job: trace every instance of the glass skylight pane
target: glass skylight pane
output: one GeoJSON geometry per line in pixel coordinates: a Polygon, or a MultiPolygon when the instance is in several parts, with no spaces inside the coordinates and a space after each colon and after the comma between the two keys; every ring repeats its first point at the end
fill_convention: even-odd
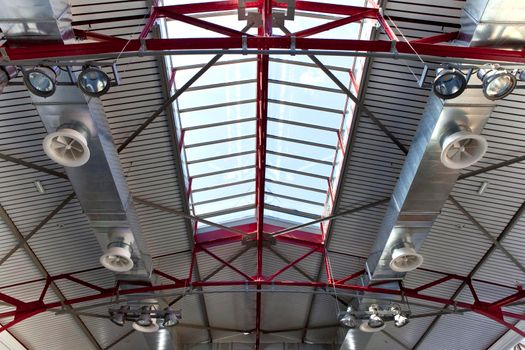
{"type": "MultiPolygon", "coordinates": [[[[256,62],[246,62],[244,63],[240,63],[225,65],[218,65],[210,67],[194,84],[194,86],[200,86],[219,83],[235,81],[247,79],[256,79],[256,62]]],[[[196,69],[178,70],[175,76],[175,80],[177,87],[181,87],[184,84],[198,72],[201,68],[194,68],[196,69]]],[[[191,60],[181,59],[188,56],[177,56],[174,63],[176,66],[185,65],[189,65],[202,62],[202,59],[196,62],[191,60]]],[[[232,57],[227,57],[223,56],[218,62],[235,59],[232,57]]],[[[209,56],[207,62],[205,59],[204,63],[207,63],[214,56],[209,56]]],[[[195,57],[199,55],[192,55],[189,57],[195,57]]],[[[241,56],[242,59],[247,57],[241,56]]]]}
{"type": "Polygon", "coordinates": [[[319,160],[324,161],[332,162],[334,157],[334,150],[320,147],[312,146],[307,144],[303,144],[298,142],[291,142],[279,139],[267,138],[267,149],[271,151],[280,152],[289,154],[293,154],[303,156],[307,156],[310,158],[319,160]]]}
{"type": "Polygon", "coordinates": [[[292,210],[296,210],[314,215],[319,217],[323,208],[323,204],[314,205],[296,200],[292,200],[284,198],[274,196],[268,193],[265,196],[265,203],[268,204],[288,209],[292,210]]]}
{"type": "MultiPolygon", "coordinates": [[[[184,113],[180,116],[183,128],[191,128],[219,123],[225,123],[229,121],[234,121],[242,119],[247,119],[251,118],[255,119],[255,103],[248,103],[250,104],[245,104],[204,110],[184,113]]],[[[236,124],[241,124],[240,122],[236,124]]]]}
{"type": "Polygon", "coordinates": [[[251,193],[241,197],[233,198],[224,200],[220,200],[216,202],[194,206],[196,215],[200,215],[208,213],[214,212],[228,208],[233,208],[250,204],[254,203],[255,199],[255,194],[251,193]]]}
{"type": "Polygon", "coordinates": [[[336,114],[322,111],[273,103],[268,103],[268,117],[273,118],[294,121],[306,124],[312,127],[321,126],[334,129],[334,131],[339,129],[342,117],[343,108],[341,106],[341,110],[340,114],[336,114]]]}
{"type": "Polygon", "coordinates": [[[228,186],[210,190],[199,192],[192,193],[193,202],[197,203],[208,200],[218,198],[250,192],[255,191],[255,178],[253,181],[236,185],[228,186]]]}
{"type": "Polygon", "coordinates": [[[273,180],[299,184],[303,186],[309,187],[326,191],[327,185],[328,183],[326,179],[298,174],[286,171],[284,166],[280,169],[267,168],[266,173],[266,177],[273,180]]]}
{"type": "Polygon", "coordinates": [[[326,193],[322,193],[284,185],[271,182],[266,182],[265,189],[266,187],[266,192],[295,197],[301,199],[320,203],[324,203],[326,198],[326,193]]]}
{"type": "Polygon", "coordinates": [[[194,175],[203,174],[216,171],[223,170],[235,167],[240,167],[247,166],[255,164],[255,152],[254,154],[234,156],[221,159],[206,161],[198,163],[192,164],[188,164],[190,175],[194,175]]]}
{"type": "Polygon", "coordinates": [[[329,177],[331,169],[331,165],[326,165],[287,157],[271,154],[267,154],[267,164],[277,167],[282,167],[296,170],[298,171],[310,173],[322,176],[329,177]]]}
{"type": "Polygon", "coordinates": [[[277,100],[287,101],[295,103],[317,106],[341,111],[342,114],[345,101],[345,94],[309,89],[302,87],[297,87],[278,84],[271,84],[269,87],[269,98],[277,100]]]}
{"type": "Polygon", "coordinates": [[[306,127],[282,123],[273,121],[268,121],[268,133],[275,135],[304,140],[313,142],[317,142],[322,143],[328,145],[335,145],[337,142],[337,134],[334,132],[318,129],[311,127],[306,127]]]}
{"type": "Polygon", "coordinates": [[[183,94],[179,100],[179,108],[183,110],[187,108],[192,108],[202,106],[209,106],[224,103],[242,100],[253,99],[256,97],[255,92],[255,83],[251,84],[247,84],[204,89],[205,90],[188,91],[183,94]]]}
{"type": "MultiPolygon", "coordinates": [[[[226,172],[221,174],[212,175],[201,177],[194,177],[192,181],[192,189],[200,189],[218,185],[241,181],[246,179],[250,179],[255,177],[255,168],[251,168],[242,170],[230,170],[226,172]]],[[[210,171],[204,173],[207,174],[212,172],[210,171]]]]}
{"type": "MultiPolygon", "coordinates": [[[[235,221],[242,219],[249,218],[254,219],[255,217],[255,209],[247,209],[249,210],[244,210],[234,211],[230,213],[211,217],[207,217],[207,220],[211,221],[211,222],[224,224],[225,223],[235,221]]],[[[199,223],[199,228],[204,228],[209,226],[205,224],[199,223]]]]}
{"type": "Polygon", "coordinates": [[[255,129],[255,121],[249,121],[251,122],[234,123],[212,127],[186,131],[184,139],[185,143],[192,144],[227,139],[242,136],[254,135],[255,129]]]}
{"type": "Polygon", "coordinates": [[[224,142],[220,143],[197,147],[187,148],[186,151],[187,157],[190,159],[201,159],[207,157],[211,157],[235,153],[252,150],[255,150],[255,137],[249,138],[251,139],[237,140],[228,142],[224,142]]]}
{"type": "MultiPolygon", "coordinates": [[[[299,224],[307,223],[313,221],[311,220],[313,219],[300,216],[298,216],[273,210],[267,209],[265,209],[264,213],[266,218],[267,217],[274,218],[288,221],[299,224]]],[[[311,228],[319,230],[320,234],[319,223],[316,224],[313,224],[309,226],[305,226],[309,229],[311,228]]]]}

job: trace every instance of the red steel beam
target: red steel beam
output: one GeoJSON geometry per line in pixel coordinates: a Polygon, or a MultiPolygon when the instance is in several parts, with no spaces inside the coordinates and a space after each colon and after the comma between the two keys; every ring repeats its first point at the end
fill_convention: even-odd
{"type": "MultiPolygon", "coordinates": [[[[7,43],[3,47],[8,58],[15,61],[62,58],[88,60],[100,55],[117,55],[121,52],[126,53],[147,54],[143,49],[153,52],[175,51],[182,50],[204,50],[243,49],[242,38],[234,37],[196,38],[130,40],[128,44],[108,42],[73,44],[68,45],[60,44],[26,44],[26,46],[12,46],[7,43]]],[[[400,41],[395,44],[395,51],[400,54],[414,54],[414,50],[420,55],[427,55],[437,57],[457,58],[487,61],[518,62],[522,64],[525,59],[525,51],[511,50],[477,47],[466,47],[415,42],[408,43],[400,41]]],[[[377,40],[333,39],[295,38],[296,49],[306,50],[356,51],[374,53],[392,53],[392,41],[377,40]]],[[[246,38],[246,49],[290,49],[292,42],[289,36],[276,37],[255,36],[246,38]]]]}
{"type": "Polygon", "coordinates": [[[350,280],[365,274],[366,271],[363,269],[348,276],[342,279],[337,280],[335,283],[338,284],[343,284],[350,280]]]}
{"type": "MultiPolygon", "coordinates": [[[[522,315],[517,315],[503,311],[499,308],[495,307],[488,303],[480,302],[472,304],[439,297],[422,294],[413,289],[403,288],[396,290],[367,286],[319,282],[277,281],[242,280],[238,281],[217,281],[209,282],[197,281],[190,284],[194,287],[221,286],[254,286],[258,287],[266,285],[289,287],[301,287],[336,288],[342,290],[348,290],[366,293],[376,293],[390,295],[403,295],[407,297],[448,305],[454,305],[486,316],[525,336],[525,332],[522,332],[511,327],[503,318],[503,316],[514,317],[520,319],[525,317],[522,315]]],[[[6,330],[18,322],[41,312],[64,305],[72,305],[84,302],[113,297],[117,291],[116,287],[115,289],[100,293],[49,303],[44,303],[41,301],[30,302],[19,305],[15,311],[0,313],[0,318],[15,316],[15,323],[7,324],[0,328],[0,331],[6,330]]],[[[140,294],[159,291],[163,291],[187,287],[186,281],[181,281],[171,284],[150,286],[127,289],[118,291],[120,295],[125,295],[140,294]]]]}
{"type": "MultiPolygon", "coordinates": [[[[257,226],[256,230],[257,252],[257,271],[256,280],[259,282],[263,280],[263,254],[264,232],[264,218],[266,159],[267,129],[268,93],[269,61],[269,56],[260,54],[257,57],[257,84],[256,139],[256,214],[256,222],[257,226]]],[[[262,25],[258,30],[258,36],[264,38],[269,38],[272,34],[272,5],[271,0],[262,0],[259,10],[262,20],[262,25]]],[[[255,350],[260,350],[261,321],[262,299],[262,295],[259,291],[256,295],[255,346],[255,350]]],[[[262,49],[268,49],[262,42],[257,48],[262,49]]],[[[257,284],[257,290],[261,291],[261,284],[257,284]]]]}

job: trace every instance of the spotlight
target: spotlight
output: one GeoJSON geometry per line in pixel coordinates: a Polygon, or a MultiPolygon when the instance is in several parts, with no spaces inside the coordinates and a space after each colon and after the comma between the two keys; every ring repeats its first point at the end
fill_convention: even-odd
{"type": "Polygon", "coordinates": [[[352,314],[352,308],[350,307],[349,306],[346,312],[340,319],[340,324],[344,326],[352,329],[357,327],[358,325],[358,321],[356,317],[352,314]]]}
{"type": "Polygon", "coordinates": [[[390,310],[394,315],[394,323],[396,327],[400,328],[404,326],[409,323],[409,321],[408,316],[404,313],[402,313],[400,307],[397,305],[393,305],[390,309],[390,310]]]}
{"type": "Polygon", "coordinates": [[[94,97],[98,97],[103,95],[109,91],[110,85],[110,79],[108,75],[103,71],[99,68],[92,66],[85,66],[83,70],[79,75],[77,81],[78,86],[84,94],[94,97]]]}
{"type": "Polygon", "coordinates": [[[44,98],[49,97],[55,93],[56,87],[56,80],[59,73],[60,72],[58,67],[43,66],[39,66],[28,70],[24,71],[23,78],[25,84],[29,91],[36,95],[44,98]]]}
{"type": "Polygon", "coordinates": [[[372,328],[380,328],[384,326],[384,322],[382,318],[379,315],[379,310],[378,305],[374,304],[373,304],[369,307],[369,311],[371,314],[368,322],[368,326],[372,328]]]}
{"type": "Polygon", "coordinates": [[[131,326],[136,330],[145,333],[151,333],[155,332],[159,330],[159,326],[154,318],[152,320],[150,306],[143,306],[141,309],[141,313],[138,319],[131,326]]]}
{"type": "Polygon", "coordinates": [[[477,75],[480,80],[482,80],[482,84],[483,92],[486,98],[490,100],[495,100],[502,99],[509,95],[513,91],[516,86],[517,82],[517,78],[511,73],[504,69],[499,69],[496,67],[492,68],[482,68],[478,70],[477,75]]]}
{"type": "Polygon", "coordinates": [[[110,321],[119,326],[124,326],[126,318],[127,312],[130,308],[127,306],[122,306],[119,310],[115,312],[110,310],[110,321]]]}
{"type": "Polygon", "coordinates": [[[433,90],[436,95],[441,98],[445,100],[454,98],[460,95],[465,89],[467,85],[467,82],[464,74],[458,69],[450,67],[446,67],[442,68],[436,68],[436,77],[433,83],[433,90]]]}
{"type": "Polygon", "coordinates": [[[169,327],[177,325],[181,317],[178,313],[174,311],[171,307],[168,307],[164,309],[163,327],[169,327]]]}

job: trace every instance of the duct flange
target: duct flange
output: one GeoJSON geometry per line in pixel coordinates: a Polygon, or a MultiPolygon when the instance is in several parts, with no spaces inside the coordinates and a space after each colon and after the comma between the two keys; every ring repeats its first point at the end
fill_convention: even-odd
{"type": "Polygon", "coordinates": [[[476,163],[483,157],[487,150],[488,146],[486,139],[480,135],[474,134],[466,130],[462,130],[450,134],[443,138],[441,157],[441,161],[447,168],[454,169],[462,169],[470,166],[476,163]]]}
{"type": "Polygon", "coordinates": [[[133,261],[131,258],[133,239],[132,231],[126,230],[117,230],[112,233],[110,239],[110,243],[108,244],[106,252],[100,257],[100,263],[106,268],[115,272],[126,272],[132,269],[134,265],[133,261]]]}
{"type": "Polygon", "coordinates": [[[50,133],[44,138],[43,145],[44,152],[53,160],[59,164],[68,167],[78,167],[83,165],[90,159],[90,152],[87,139],[87,132],[85,128],[64,126],[57,129],[57,131],[50,133]]]}

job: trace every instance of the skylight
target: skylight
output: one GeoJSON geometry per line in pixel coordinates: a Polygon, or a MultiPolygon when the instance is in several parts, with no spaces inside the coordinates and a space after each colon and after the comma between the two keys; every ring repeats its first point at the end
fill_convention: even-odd
{"type": "MultiPolygon", "coordinates": [[[[300,224],[330,214],[348,132],[352,122],[354,106],[334,83],[306,55],[270,55],[268,98],[265,198],[265,216],[300,224]]],[[[225,55],[178,98],[174,116],[181,145],[181,154],[191,213],[217,223],[221,223],[255,217],[255,189],[257,72],[256,55],[225,55]]],[[[356,94],[365,58],[326,56],[318,58],[347,86],[356,94]]],[[[214,56],[207,55],[178,55],[167,58],[169,73],[175,70],[173,90],[182,86],[214,56]]],[[[274,35],[285,35],[285,31],[296,32],[331,21],[335,17],[296,12],[294,21],[286,21],[284,29],[274,28],[274,35]]],[[[359,22],[311,36],[350,39],[369,38],[372,24],[365,22],[365,26],[359,22]]],[[[175,21],[167,21],[165,33],[167,37],[215,37],[223,35],[175,21]]],[[[246,21],[238,21],[236,11],[213,16],[199,15],[201,19],[241,31],[246,25],[246,21]]],[[[339,1],[344,5],[366,6],[362,0],[350,1],[339,1]]],[[[257,35],[257,28],[251,28],[247,33],[257,35]]],[[[320,234],[321,230],[318,224],[314,226],[320,234]]]]}

